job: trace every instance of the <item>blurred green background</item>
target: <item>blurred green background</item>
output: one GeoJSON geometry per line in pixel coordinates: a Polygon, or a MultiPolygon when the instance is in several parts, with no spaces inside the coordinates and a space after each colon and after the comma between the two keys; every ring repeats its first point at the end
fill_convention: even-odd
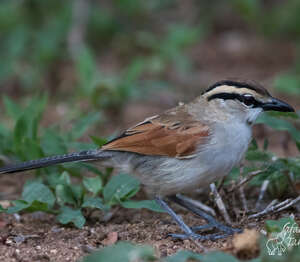
{"type": "Polygon", "coordinates": [[[298,47],[300,28],[300,3],[296,0],[281,1],[261,0],[199,1],[192,0],[182,1],[163,1],[115,0],[111,1],[81,0],[67,1],[53,0],[49,1],[29,0],[2,0],[0,6],[0,58],[0,86],[3,93],[23,101],[34,94],[46,91],[51,100],[47,123],[55,122],[70,115],[71,119],[84,112],[101,110],[122,126],[144,116],[143,108],[138,102],[137,109],[126,106],[129,101],[141,101],[148,112],[151,107],[166,108],[172,105],[184,95],[185,100],[200,94],[201,90],[218,79],[229,77],[253,78],[269,86],[273,86],[286,95],[300,95],[300,64],[298,47]],[[125,121],[122,112],[128,113],[125,121]]]}
{"type": "MultiPolygon", "coordinates": [[[[111,137],[123,129],[148,116],[173,106],[181,100],[188,101],[201,93],[203,89],[215,81],[225,78],[234,77],[257,80],[298,109],[300,105],[300,51],[298,46],[300,33],[300,2],[296,0],[281,1],[261,0],[199,1],[194,0],[180,1],[97,0],[52,1],[26,0],[2,0],[0,4],[0,84],[3,99],[0,100],[2,113],[0,129],[2,155],[15,155],[23,135],[38,139],[35,153],[29,157],[38,157],[47,154],[55,154],[58,147],[48,150],[50,143],[45,142],[45,152],[40,152],[37,125],[54,130],[59,129],[65,135],[69,131],[67,147],[57,153],[89,146],[73,142],[78,139],[83,142],[91,141],[88,136],[111,137]],[[23,122],[30,123],[26,128],[21,120],[16,125],[24,110],[28,113],[23,122]],[[14,135],[9,135],[11,127],[14,127],[14,135]],[[74,134],[70,131],[74,127],[79,129],[74,134]],[[15,142],[14,150],[9,146],[15,142]],[[21,133],[28,128],[26,135],[21,133]]],[[[264,127],[256,127],[255,136],[262,139],[268,135],[271,140],[270,147],[280,155],[295,155],[299,153],[294,144],[289,145],[287,134],[278,139],[277,134],[264,127]]],[[[26,159],[30,156],[26,152],[18,152],[18,158],[26,159]]],[[[44,140],[48,142],[51,131],[48,130],[44,140]]],[[[22,141],[28,146],[34,147],[32,143],[22,141]]]]}
{"type": "Polygon", "coordinates": [[[98,0],[53,0],[49,1],[29,0],[2,0],[0,4],[0,85],[3,95],[8,95],[20,104],[26,105],[33,95],[44,93],[48,94],[49,101],[43,119],[44,125],[52,125],[63,121],[63,128],[80,116],[90,112],[100,112],[102,117],[96,130],[91,129],[90,134],[109,136],[114,131],[118,131],[150,115],[172,106],[182,99],[186,101],[201,93],[202,89],[217,80],[229,77],[238,77],[260,81],[269,88],[273,87],[299,109],[300,81],[300,63],[298,46],[300,30],[300,4],[298,0],[279,1],[263,0],[197,1],[193,0],[181,1],[98,0]]]}
{"type": "MultiPolygon", "coordinates": [[[[180,1],[97,0],[50,1],[28,0],[2,0],[0,4],[0,85],[2,92],[1,106],[0,141],[1,158],[5,161],[7,156],[23,160],[59,153],[95,147],[91,140],[99,146],[104,141],[98,137],[109,138],[138,121],[175,105],[181,100],[188,101],[198,95],[213,82],[228,77],[258,80],[278,96],[286,100],[299,110],[300,104],[300,51],[298,46],[300,33],[300,2],[296,0],[281,1],[261,0],[199,1],[194,0],[180,1]]],[[[298,156],[297,146],[287,132],[279,134],[259,124],[255,129],[255,136],[261,145],[268,136],[271,151],[281,156],[298,156]]],[[[295,128],[292,137],[298,141],[299,121],[294,120],[295,128]]],[[[291,128],[278,124],[275,129],[286,130],[291,128]]],[[[274,129],[274,119],[271,125],[274,129]]]]}

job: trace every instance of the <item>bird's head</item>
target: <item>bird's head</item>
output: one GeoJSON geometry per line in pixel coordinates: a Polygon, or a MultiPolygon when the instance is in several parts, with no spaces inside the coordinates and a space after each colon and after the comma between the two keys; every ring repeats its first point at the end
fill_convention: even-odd
{"type": "Polygon", "coordinates": [[[223,80],[216,83],[211,86],[204,92],[203,97],[207,100],[208,104],[218,108],[219,111],[226,114],[230,114],[234,117],[238,117],[246,121],[250,124],[254,123],[259,114],[263,111],[270,111],[291,112],[295,111],[290,105],[276,98],[272,97],[270,93],[263,87],[257,83],[253,82],[248,82],[227,80],[223,80]]]}

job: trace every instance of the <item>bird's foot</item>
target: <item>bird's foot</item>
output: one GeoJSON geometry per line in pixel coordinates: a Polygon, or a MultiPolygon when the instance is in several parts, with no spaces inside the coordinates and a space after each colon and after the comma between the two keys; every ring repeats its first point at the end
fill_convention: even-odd
{"type": "Polygon", "coordinates": [[[240,233],[244,230],[237,228],[233,228],[222,224],[217,222],[213,223],[209,223],[204,225],[191,227],[191,230],[194,232],[205,231],[209,230],[214,229],[214,228],[219,230],[223,232],[228,235],[232,235],[236,233],[240,233]]]}
{"type": "Polygon", "coordinates": [[[241,229],[229,227],[218,223],[217,225],[215,224],[207,224],[199,226],[195,226],[190,228],[192,232],[191,233],[181,234],[171,234],[167,235],[170,236],[175,239],[179,239],[183,240],[187,239],[202,240],[210,240],[214,241],[218,239],[221,239],[226,238],[236,233],[241,233],[242,231],[241,229]],[[223,233],[203,234],[198,234],[195,232],[211,230],[213,229],[217,229],[223,232],[223,233]]]}
{"type": "Polygon", "coordinates": [[[225,238],[229,236],[229,234],[211,234],[203,235],[197,234],[193,232],[192,233],[186,234],[168,234],[168,236],[170,236],[174,239],[178,239],[183,240],[187,239],[200,240],[209,240],[214,241],[220,239],[225,238]]]}
{"type": "MultiPolygon", "coordinates": [[[[225,238],[229,236],[242,231],[242,230],[229,227],[222,224],[217,221],[212,217],[195,208],[192,205],[191,207],[184,202],[185,206],[186,207],[198,215],[204,217],[208,222],[208,224],[196,227],[191,228],[185,224],[181,217],[176,214],[167,204],[164,200],[159,197],[156,197],[156,201],[161,207],[165,209],[168,214],[173,218],[180,227],[185,234],[171,234],[167,235],[175,239],[179,239],[183,240],[185,239],[204,240],[211,240],[213,241],[218,239],[225,238]],[[203,230],[213,229],[215,228],[224,233],[217,233],[201,235],[196,233],[197,232],[203,230]]],[[[173,197],[177,203],[181,204],[182,200],[177,198],[173,197]]]]}

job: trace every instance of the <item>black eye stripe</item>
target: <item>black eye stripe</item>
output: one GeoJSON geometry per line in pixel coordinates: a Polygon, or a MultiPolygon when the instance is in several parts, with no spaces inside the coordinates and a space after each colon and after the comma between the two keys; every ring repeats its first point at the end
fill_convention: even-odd
{"type": "Polygon", "coordinates": [[[219,94],[215,94],[208,97],[207,100],[210,101],[214,99],[232,100],[238,100],[248,106],[252,105],[254,107],[259,107],[263,104],[262,103],[256,100],[253,96],[248,96],[250,95],[244,96],[239,94],[231,93],[217,93],[219,94]]]}

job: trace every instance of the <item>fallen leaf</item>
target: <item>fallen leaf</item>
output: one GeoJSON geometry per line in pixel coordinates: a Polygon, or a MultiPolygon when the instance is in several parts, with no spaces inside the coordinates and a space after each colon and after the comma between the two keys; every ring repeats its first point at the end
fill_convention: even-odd
{"type": "Polygon", "coordinates": [[[117,242],[118,238],[118,233],[116,232],[110,232],[105,239],[101,241],[102,244],[106,246],[115,244],[117,242]]]}
{"type": "Polygon", "coordinates": [[[251,258],[257,254],[258,254],[259,250],[259,239],[260,235],[256,230],[252,229],[245,229],[243,233],[239,234],[236,234],[233,239],[233,244],[234,250],[238,257],[248,259],[246,258],[251,258]]]}

